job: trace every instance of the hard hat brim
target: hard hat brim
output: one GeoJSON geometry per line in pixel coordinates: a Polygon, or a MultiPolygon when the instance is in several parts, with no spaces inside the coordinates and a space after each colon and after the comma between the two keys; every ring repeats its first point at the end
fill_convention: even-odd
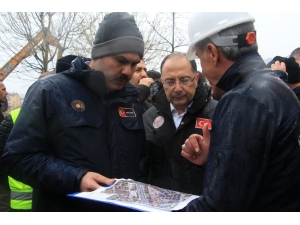
{"type": "Polygon", "coordinates": [[[189,60],[194,60],[199,58],[196,56],[196,54],[195,47],[193,46],[197,43],[193,44],[190,45],[186,54],[186,59],[189,60]]]}

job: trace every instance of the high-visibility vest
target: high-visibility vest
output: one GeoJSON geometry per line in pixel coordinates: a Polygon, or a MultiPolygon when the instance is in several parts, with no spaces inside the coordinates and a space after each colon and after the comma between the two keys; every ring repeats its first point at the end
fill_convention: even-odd
{"type": "MultiPolygon", "coordinates": [[[[10,185],[11,194],[10,207],[15,210],[31,210],[32,206],[32,190],[33,190],[30,186],[18,181],[13,178],[9,176],[8,175],[9,187],[10,185]]],[[[20,107],[10,112],[12,118],[14,124],[20,112],[20,107]]]]}

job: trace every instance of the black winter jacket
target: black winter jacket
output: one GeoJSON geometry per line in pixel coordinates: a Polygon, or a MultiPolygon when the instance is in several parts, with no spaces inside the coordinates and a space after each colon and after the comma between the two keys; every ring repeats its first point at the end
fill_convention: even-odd
{"type": "Polygon", "coordinates": [[[14,124],[12,118],[10,114],[9,114],[5,116],[0,125],[0,157],[4,153],[6,142],[9,135],[14,124]]]}
{"type": "Polygon", "coordinates": [[[143,172],[143,160],[145,156],[146,145],[142,119],[142,109],[138,99],[139,93],[133,85],[127,83],[122,90],[111,93],[105,91],[97,92],[101,84],[92,82],[95,76],[99,76],[92,71],[85,62],[85,58],[78,57],[72,62],[64,62],[64,67],[71,68],[66,71],[40,79],[29,88],[17,120],[7,141],[5,153],[2,158],[7,170],[8,174],[33,187],[33,211],[111,211],[111,209],[99,207],[93,208],[93,203],[67,197],[68,194],[80,191],[80,180],[87,171],[96,172],[110,178],[130,178],[135,180],[146,181],[140,179],[143,172]],[[121,107],[129,112],[132,117],[127,117],[120,112],[121,107]]]}
{"type": "Polygon", "coordinates": [[[211,118],[212,115],[218,101],[212,100],[207,96],[202,83],[199,83],[191,106],[184,116],[178,128],[176,129],[170,108],[170,104],[167,99],[164,90],[162,89],[158,92],[153,101],[154,106],[145,112],[143,116],[147,142],[149,158],[149,172],[148,183],[159,187],[192,194],[200,195],[202,192],[202,188],[205,168],[198,167],[181,156],[181,149],[185,141],[190,135],[195,133],[202,134],[202,130],[195,127],[197,118],[211,118]],[[153,126],[154,121],[159,118],[163,119],[163,124],[158,127],[153,126]]]}
{"type": "MultiPolygon", "coordinates": [[[[291,88],[291,86],[288,82],[288,77],[286,73],[281,70],[274,70],[274,71],[279,77],[279,78],[283,80],[286,84],[287,85],[291,88]]],[[[296,95],[299,100],[300,100],[300,88],[299,86],[297,87],[291,90],[293,90],[293,91],[296,95]]]]}
{"type": "Polygon", "coordinates": [[[299,100],[300,100],[300,86],[299,86],[295,88],[294,87],[293,91],[296,95],[299,100]]]}
{"type": "MultiPolygon", "coordinates": [[[[0,125],[0,158],[3,154],[6,142],[7,139],[12,128],[13,124],[10,114],[9,114],[5,116],[0,125]]],[[[0,186],[1,186],[8,192],[6,193],[10,193],[10,188],[9,186],[7,172],[6,174],[5,168],[2,161],[0,159],[0,186]]],[[[1,114],[2,116],[2,113],[1,114]]]]}
{"type": "Polygon", "coordinates": [[[227,92],[219,101],[213,116],[213,127],[211,134],[210,150],[206,167],[203,195],[187,204],[187,211],[300,211],[300,141],[300,103],[290,88],[282,82],[274,72],[268,69],[258,53],[252,53],[234,63],[221,78],[217,86],[227,92]]]}

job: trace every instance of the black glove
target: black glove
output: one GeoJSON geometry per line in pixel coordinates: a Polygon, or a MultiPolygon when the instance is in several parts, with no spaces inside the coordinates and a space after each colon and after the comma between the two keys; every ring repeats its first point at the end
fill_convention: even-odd
{"type": "Polygon", "coordinates": [[[271,65],[277,61],[284,62],[286,66],[286,71],[288,74],[288,83],[296,83],[300,82],[300,68],[298,63],[296,62],[294,57],[287,58],[285,57],[275,56],[267,65],[267,67],[271,68],[271,65]]]}

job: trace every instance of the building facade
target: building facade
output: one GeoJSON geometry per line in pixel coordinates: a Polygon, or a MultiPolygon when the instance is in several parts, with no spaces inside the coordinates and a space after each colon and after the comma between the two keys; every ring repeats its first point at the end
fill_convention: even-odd
{"type": "Polygon", "coordinates": [[[8,104],[7,113],[17,108],[21,107],[23,100],[18,93],[16,93],[12,92],[14,93],[9,93],[7,96],[7,100],[8,104]]]}

